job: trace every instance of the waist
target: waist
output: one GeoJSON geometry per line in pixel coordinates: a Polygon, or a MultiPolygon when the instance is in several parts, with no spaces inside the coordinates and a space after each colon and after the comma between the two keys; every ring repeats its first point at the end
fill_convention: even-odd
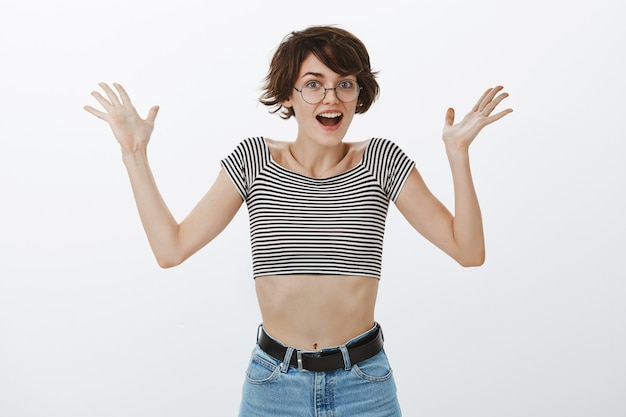
{"type": "Polygon", "coordinates": [[[320,372],[349,367],[374,356],[382,350],[384,340],[382,331],[379,324],[375,323],[371,329],[353,338],[341,346],[330,347],[312,351],[299,349],[286,345],[268,334],[264,327],[260,325],[257,341],[258,345],[264,352],[278,360],[286,363],[301,370],[320,372]]]}
{"type": "Polygon", "coordinates": [[[272,276],[260,277],[255,280],[256,292],[265,329],[276,338],[287,344],[298,348],[312,350],[341,344],[373,327],[375,306],[379,281],[373,278],[363,277],[331,276],[318,275],[316,276],[272,276]]]}

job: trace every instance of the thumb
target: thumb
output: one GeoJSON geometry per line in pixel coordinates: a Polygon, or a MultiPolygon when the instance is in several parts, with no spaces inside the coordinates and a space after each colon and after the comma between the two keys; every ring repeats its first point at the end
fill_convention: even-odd
{"type": "Polygon", "coordinates": [[[445,124],[448,126],[452,126],[454,122],[455,114],[455,112],[453,108],[448,108],[445,118],[445,124]]]}
{"type": "Polygon", "coordinates": [[[146,121],[154,122],[158,113],[159,109],[159,106],[153,106],[149,111],[146,121]]]}

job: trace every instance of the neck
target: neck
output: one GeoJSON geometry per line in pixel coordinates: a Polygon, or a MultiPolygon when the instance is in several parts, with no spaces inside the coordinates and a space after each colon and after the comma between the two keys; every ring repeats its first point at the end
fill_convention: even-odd
{"type": "Polygon", "coordinates": [[[315,143],[298,138],[289,147],[290,154],[297,164],[312,177],[324,177],[326,173],[338,165],[344,158],[347,152],[347,146],[342,142],[328,146],[315,143]]]}

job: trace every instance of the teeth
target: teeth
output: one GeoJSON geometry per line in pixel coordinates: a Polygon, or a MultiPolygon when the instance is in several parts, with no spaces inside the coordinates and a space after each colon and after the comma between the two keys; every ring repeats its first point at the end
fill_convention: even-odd
{"type": "Polygon", "coordinates": [[[319,117],[330,118],[337,118],[341,116],[341,113],[337,112],[333,112],[335,113],[325,113],[319,114],[319,117]]]}

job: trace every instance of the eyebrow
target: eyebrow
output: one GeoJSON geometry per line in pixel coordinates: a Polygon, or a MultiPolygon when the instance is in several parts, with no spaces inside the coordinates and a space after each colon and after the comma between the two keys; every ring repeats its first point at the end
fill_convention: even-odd
{"type": "MultiPolygon", "coordinates": [[[[301,78],[301,79],[307,77],[307,76],[311,76],[319,78],[325,78],[324,74],[316,72],[310,72],[312,71],[305,73],[301,78]]],[[[346,75],[347,79],[349,79],[353,77],[354,76],[346,75]]]]}
{"type": "Polygon", "coordinates": [[[314,72],[308,72],[304,74],[303,75],[301,78],[305,78],[305,77],[310,75],[311,76],[323,78],[324,76],[323,74],[314,72]]]}

